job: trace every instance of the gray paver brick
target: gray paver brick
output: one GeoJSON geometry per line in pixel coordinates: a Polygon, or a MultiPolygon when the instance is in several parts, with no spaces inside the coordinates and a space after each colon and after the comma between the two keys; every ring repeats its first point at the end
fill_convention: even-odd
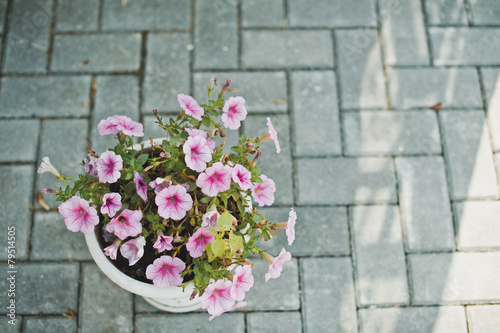
{"type": "Polygon", "coordinates": [[[3,67],[3,72],[45,72],[47,64],[47,52],[49,48],[49,43],[50,27],[52,19],[53,0],[49,0],[33,5],[33,1],[29,0],[17,0],[13,1],[12,10],[10,17],[6,45],[6,49],[3,67]]]}
{"type": "Polygon", "coordinates": [[[1,0],[0,3],[0,34],[3,34],[4,32],[4,28],[6,17],[7,12],[7,8],[8,0],[1,0]]]}
{"type": "Polygon", "coordinates": [[[343,126],[345,135],[346,155],[383,154],[399,155],[406,154],[441,153],[441,148],[437,118],[434,112],[430,111],[403,112],[381,111],[376,111],[374,112],[367,112],[345,113],[343,116],[343,126]]]}
{"type": "Polygon", "coordinates": [[[189,94],[190,85],[189,80],[189,53],[188,49],[189,41],[189,35],[184,33],[176,33],[174,34],[149,34],[147,44],[147,55],[143,90],[144,98],[144,103],[143,112],[149,113],[154,109],[161,111],[180,111],[180,107],[176,95],[180,93],[189,94]]]}
{"type": "Polygon", "coordinates": [[[21,333],[21,331],[23,320],[22,316],[16,314],[14,320],[14,326],[13,324],[9,324],[10,319],[9,317],[5,317],[0,323],[0,329],[3,331],[10,333],[21,333]]]}
{"type": "Polygon", "coordinates": [[[455,203],[454,206],[457,224],[457,246],[459,250],[500,248],[500,240],[498,236],[500,233],[500,225],[498,217],[500,216],[500,202],[496,201],[474,202],[469,202],[455,203]]]}
{"type": "Polygon", "coordinates": [[[500,59],[496,55],[500,53],[500,28],[429,28],[429,32],[431,43],[431,48],[435,66],[448,65],[496,65],[500,64],[500,59]]]}
{"type": "Polygon", "coordinates": [[[21,120],[0,120],[0,142],[9,142],[9,144],[5,145],[0,152],[0,162],[15,161],[34,161],[36,158],[36,152],[39,128],[39,121],[34,119],[25,119],[21,120]]]}
{"type": "Polygon", "coordinates": [[[457,253],[423,254],[408,255],[413,289],[414,304],[437,304],[454,302],[467,303],[499,302],[500,298],[500,286],[497,278],[500,273],[500,253],[496,252],[489,253],[457,253]]]}
{"type": "Polygon", "coordinates": [[[214,2],[201,1],[197,1],[195,5],[194,50],[194,67],[198,69],[203,68],[217,69],[218,68],[238,68],[238,34],[237,30],[238,10],[238,3],[234,0],[219,0],[214,2]],[[217,17],[222,19],[213,19],[217,17]]]}
{"type": "Polygon", "coordinates": [[[470,4],[472,12],[473,22],[474,25],[497,25],[500,21],[500,4],[498,1],[490,0],[471,0],[470,4]]]}
{"type": "Polygon", "coordinates": [[[408,251],[447,250],[453,250],[455,246],[454,233],[444,162],[442,157],[410,157],[396,159],[399,189],[399,197],[408,251]]]}
{"type": "Polygon", "coordinates": [[[493,332],[500,327],[500,305],[478,305],[476,306],[467,306],[468,321],[470,329],[470,333],[484,333],[493,332]]]}
{"type": "Polygon", "coordinates": [[[220,90],[228,78],[232,78],[232,83],[230,87],[234,91],[227,91],[225,95],[226,100],[233,96],[242,96],[245,100],[245,105],[248,112],[253,113],[286,112],[288,107],[287,96],[287,87],[286,76],[284,72],[215,72],[211,73],[194,73],[194,96],[200,104],[207,103],[207,88],[209,79],[213,76],[217,77],[219,81],[217,88],[213,92],[212,99],[215,99],[220,90]]]}
{"type": "Polygon", "coordinates": [[[422,107],[428,108],[442,101],[443,108],[463,107],[475,107],[482,108],[482,101],[478,77],[476,70],[471,68],[419,68],[417,69],[407,68],[405,69],[388,69],[388,74],[390,98],[392,107],[405,109],[409,108],[422,107]]]}
{"type": "Polygon", "coordinates": [[[242,17],[242,27],[283,27],[286,23],[284,15],[284,7],[283,0],[276,0],[272,1],[264,0],[246,0],[241,3],[242,17]]]}
{"type": "Polygon", "coordinates": [[[323,155],[340,155],[342,148],[339,119],[336,86],[336,82],[334,72],[328,71],[315,71],[313,72],[293,72],[291,77],[292,85],[293,111],[293,116],[295,135],[295,154],[300,156],[323,155]],[[328,144],[325,145],[325,138],[328,138],[328,144]]]}
{"type": "Polygon", "coordinates": [[[352,2],[348,2],[340,0],[327,0],[315,1],[313,5],[307,2],[299,0],[288,1],[288,9],[289,25],[292,27],[341,27],[376,26],[375,4],[371,1],[367,0],[352,2]]]}
{"type": "MultiPolygon", "coordinates": [[[[130,76],[98,76],[96,79],[97,88],[95,96],[95,103],[92,116],[91,129],[91,133],[92,149],[99,154],[104,151],[115,146],[118,142],[115,135],[101,136],[97,128],[97,124],[103,119],[116,114],[127,116],[138,122],[140,121],[139,102],[139,79],[135,76],[130,76]]],[[[149,138],[147,135],[145,132],[145,137],[149,138]]]]}
{"type": "Polygon", "coordinates": [[[425,332],[442,333],[452,332],[461,333],[467,333],[467,326],[464,308],[460,306],[451,306],[447,307],[422,307],[373,309],[360,309],[360,315],[362,332],[366,333],[379,332],[394,332],[417,333],[425,332]]]}
{"type": "Polygon", "coordinates": [[[374,108],[386,108],[386,102],[385,85],[380,52],[380,48],[376,31],[374,30],[348,30],[335,32],[337,54],[338,58],[338,70],[340,86],[341,109],[374,108]]]}
{"type": "Polygon", "coordinates": [[[405,259],[401,227],[400,216],[396,206],[358,206],[352,208],[352,216],[354,247],[358,285],[359,305],[388,304],[408,304],[409,300],[405,259]]]}
{"type": "Polygon", "coordinates": [[[226,313],[209,322],[210,315],[205,313],[189,313],[183,314],[137,315],[135,323],[136,332],[147,333],[154,333],[161,332],[167,328],[169,333],[184,333],[186,330],[213,333],[223,332],[229,330],[235,333],[241,333],[245,332],[245,321],[244,314],[236,313],[226,313]]]}
{"type": "Polygon", "coordinates": [[[357,326],[356,309],[351,262],[350,258],[309,258],[301,260],[301,269],[303,300],[303,316],[305,332],[357,332],[357,326]]]}
{"type": "Polygon", "coordinates": [[[77,332],[77,318],[70,319],[62,317],[25,317],[24,328],[25,332],[77,332]]]}
{"type": "Polygon", "coordinates": [[[57,212],[42,213],[38,212],[35,215],[32,240],[31,260],[66,260],[70,259],[83,260],[93,260],[88,250],[85,242],[84,235],[80,232],[72,232],[67,229],[62,216],[57,212]]]}
{"type": "Polygon", "coordinates": [[[150,0],[146,2],[134,1],[130,1],[124,2],[120,0],[105,0],[103,7],[102,29],[105,31],[112,30],[165,30],[170,29],[181,30],[185,30],[189,29],[190,21],[190,2],[181,0],[150,0]]]}
{"type": "Polygon", "coordinates": [[[332,40],[330,31],[273,31],[263,30],[261,31],[244,31],[242,34],[242,63],[243,67],[252,68],[283,68],[306,67],[320,67],[333,68],[333,55],[332,40]]]}
{"type": "Polygon", "coordinates": [[[91,85],[91,78],[88,76],[48,76],[44,77],[3,77],[0,94],[0,114],[4,116],[29,116],[33,115],[40,116],[84,116],[88,115],[88,109],[83,109],[84,103],[89,100],[88,96],[91,85]]]}
{"type": "MultiPolygon", "coordinates": [[[[277,154],[274,142],[269,141],[261,143],[260,149],[262,154],[258,161],[257,166],[262,169],[261,173],[272,179],[276,183],[275,204],[284,204],[288,205],[293,203],[293,187],[292,162],[289,141],[290,143],[289,124],[288,117],[283,115],[278,115],[270,117],[273,125],[277,132],[278,138],[281,143],[281,152],[277,154]]],[[[250,116],[242,124],[244,127],[244,132],[247,137],[260,137],[268,133],[268,129],[266,125],[266,117],[262,116],[250,116]]]]}
{"type": "Polygon", "coordinates": [[[448,169],[451,179],[451,191],[452,199],[481,198],[499,198],[499,193],[495,169],[489,136],[484,115],[482,112],[469,111],[461,111],[445,112],[441,111],[439,115],[443,131],[445,155],[448,169]]]}
{"type": "Polygon", "coordinates": [[[54,39],[54,46],[51,70],[56,71],[79,72],[106,71],[106,72],[123,71],[134,71],[139,69],[140,65],[141,43],[141,34],[100,34],[98,35],[56,35],[54,39]]]}
{"type": "Polygon", "coordinates": [[[396,203],[396,195],[394,169],[392,160],[388,158],[320,158],[316,159],[301,159],[297,161],[298,197],[298,204],[341,204],[364,203],[396,203]],[[330,180],[325,183],[325,179],[330,180]]]}
{"type": "Polygon", "coordinates": [[[453,25],[467,25],[468,23],[466,11],[464,2],[461,0],[425,0],[425,6],[427,18],[429,24],[439,24],[444,25],[448,24],[453,25]]]}
{"type": "Polygon", "coordinates": [[[279,312],[266,312],[260,313],[249,313],[247,316],[247,327],[249,333],[266,333],[264,332],[273,333],[299,333],[303,331],[301,329],[302,325],[300,312],[287,312],[283,313],[279,312]]]}
{"type": "MultiPolygon", "coordinates": [[[[293,258],[289,261],[283,264],[283,269],[281,275],[276,279],[271,279],[266,283],[264,275],[268,272],[269,266],[266,261],[259,257],[258,259],[252,260],[254,267],[252,271],[254,278],[254,285],[250,291],[248,291],[244,300],[249,303],[241,310],[298,310],[300,307],[299,293],[298,266],[297,260],[293,258]]],[[[277,256],[280,253],[268,253],[273,256],[277,256]]]]}
{"type": "MultiPolygon", "coordinates": [[[[427,65],[429,62],[429,56],[424,21],[424,16],[422,12],[422,2],[419,0],[400,1],[396,12],[393,11],[392,15],[382,16],[382,37],[384,44],[384,52],[386,65],[427,65]]],[[[394,7],[394,0],[384,0],[380,2],[380,10],[390,13],[390,9],[394,7]]]]}
{"type": "Polygon", "coordinates": [[[82,295],[80,298],[80,328],[82,333],[90,332],[95,333],[115,331],[120,332],[133,332],[133,322],[132,318],[133,310],[133,295],[120,287],[107,278],[94,263],[83,265],[83,276],[82,295]]]}
{"type": "MultiPolygon", "coordinates": [[[[29,209],[32,199],[32,185],[35,171],[33,166],[24,165],[20,166],[9,165],[7,166],[0,166],[0,184],[2,184],[2,188],[9,189],[8,191],[4,191],[0,198],[0,226],[3,231],[4,235],[7,235],[7,228],[10,226],[15,226],[15,233],[16,240],[15,245],[16,249],[16,259],[27,259],[28,255],[28,250],[31,219],[31,214],[29,209]]],[[[0,238],[0,249],[5,255],[4,260],[6,260],[7,248],[7,236],[0,238]]]]}
{"type": "MultiPolygon", "coordinates": [[[[347,219],[347,210],[343,207],[295,207],[294,209],[297,214],[297,222],[295,226],[296,238],[292,246],[289,246],[285,232],[281,229],[277,230],[271,242],[260,242],[260,249],[268,249],[270,253],[278,253],[283,246],[290,251],[293,256],[314,256],[337,255],[350,255],[349,238],[347,219]],[[315,233],[308,232],[314,227],[315,233]]],[[[267,220],[274,222],[283,222],[287,221],[290,208],[273,207],[268,208],[266,207],[259,210],[265,215],[267,220]]]]}
{"type": "MultiPolygon", "coordinates": [[[[67,308],[77,309],[79,271],[79,265],[76,263],[16,263],[16,314],[55,314],[60,315],[67,312],[67,308]]],[[[7,300],[8,281],[5,277],[0,280],[0,295],[2,299],[7,300]]],[[[0,264],[3,273],[8,271],[6,264],[0,264]]],[[[1,306],[0,313],[7,313],[6,307],[1,306]]]]}
{"type": "MultiPolygon", "coordinates": [[[[40,152],[40,158],[47,156],[56,169],[76,180],[78,175],[83,172],[83,167],[80,163],[86,158],[86,145],[88,126],[88,121],[83,119],[74,119],[72,120],[66,119],[64,120],[47,120],[42,123],[42,128],[40,152]]],[[[37,174],[37,190],[41,190],[44,188],[65,188],[64,184],[59,183],[51,173],[37,174]]],[[[55,202],[56,194],[45,194],[42,199],[52,208],[59,206],[60,202],[55,202]]]]}
{"type": "Polygon", "coordinates": [[[58,1],[55,27],[57,31],[96,31],[98,27],[99,4],[99,0],[73,0],[69,1],[58,1]]]}
{"type": "Polygon", "coordinates": [[[493,147],[495,151],[500,151],[500,69],[496,68],[481,68],[481,72],[487,108],[487,120],[488,120],[493,147]]]}

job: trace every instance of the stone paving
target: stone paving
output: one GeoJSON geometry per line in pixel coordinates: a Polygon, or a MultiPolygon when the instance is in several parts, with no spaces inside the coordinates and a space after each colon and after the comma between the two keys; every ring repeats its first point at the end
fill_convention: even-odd
{"type": "MultiPolygon", "coordinates": [[[[500,332],[500,3],[496,0],[213,0],[0,0],[0,140],[5,144],[0,153],[0,227],[0,258],[1,332],[333,332],[500,332]],[[208,323],[207,313],[164,314],[108,281],[92,261],[81,234],[69,233],[57,212],[47,212],[38,204],[37,190],[55,185],[50,179],[35,172],[43,156],[49,156],[56,167],[76,175],[88,144],[99,152],[110,142],[94,129],[98,120],[113,114],[125,114],[145,123],[146,137],[159,135],[153,124],[152,108],[167,116],[179,111],[176,94],[188,93],[203,101],[208,80],[214,74],[221,82],[231,76],[234,90],[228,94],[245,96],[249,113],[240,134],[264,131],[265,117],[271,116],[283,143],[281,155],[272,154],[272,147],[265,147],[261,167],[277,182],[276,204],[264,210],[269,218],[282,220],[293,204],[299,217],[292,261],[285,265],[281,279],[264,283],[265,263],[259,260],[255,266],[256,285],[248,295],[248,306],[208,323]],[[16,326],[7,323],[7,226],[16,226],[16,326]],[[429,108],[441,101],[441,110],[429,108]]],[[[283,243],[273,244],[268,251],[276,254],[283,243]]],[[[56,202],[45,194],[44,200],[54,209],[56,202]]]]}

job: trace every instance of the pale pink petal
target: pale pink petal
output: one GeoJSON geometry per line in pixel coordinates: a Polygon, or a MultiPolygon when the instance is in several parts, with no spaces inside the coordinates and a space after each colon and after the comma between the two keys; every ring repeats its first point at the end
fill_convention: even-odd
{"type": "Polygon", "coordinates": [[[188,137],[183,147],[183,151],[185,155],[185,160],[187,167],[197,172],[201,172],[205,170],[207,166],[207,163],[211,161],[212,157],[210,149],[206,143],[206,139],[200,136],[193,137],[188,137]]]}
{"type": "Polygon", "coordinates": [[[216,196],[218,193],[228,191],[231,183],[232,167],[223,165],[221,162],[215,162],[212,166],[207,168],[204,172],[199,174],[198,179],[197,177],[196,185],[201,188],[202,192],[206,195],[211,197],[216,196]]]}
{"type": "Polygon", "coordinates": [[[165,236],[160,234],[161,235],[158,235],[157,239],[153,246],[153,248],[157,249],[160,253],[166,250],[170,250],[173,249],[172,240],[173,242],[173,237],[169,236],[165,236]]]}
{"type": "Polygon", "coordinates": [[[267,119],[266,117],[267,123],[267,124],[270,136],[272,140],[273,141],[274,141],[276,147],[277,153],[281,153],[279,152],[281,151],[279,141],[277,136],[277,132],[274,128],[269,117],[267,119]]]}
{"type": "Polygon", "coordinates": [[[110,257],[110,259],[115,260],[116,260],[118,250],[122,241],[123,240],[117,239],[111,245],[105,248],[104,249],[104,253],[105,255],[110,257]]]}
{"type": "Polygon", "coordinates": [[[297,216],[293,208],[291,208],[291,210],[289,214],[289,218],[287,222],[286,234],[287,236],[289,246],[290,245],[293,245],[292,244],[295,239],[295,225],[297,217],[297,216]]]}
{"type": "Polygon", "coordinates": [[[180,220],[184,218],[187,211],[193,206],[193,201],[191,197],[183,186],[179,185],[172,185],[158,193],[155,198],[155,202],[158,207],[158,214],[164,218],[170,218],[174,220],[180,220]]]}
{"type": "Polygon", "coordinates": [[[233,299],[237,301],[241,301],[245,298],[245,293],[249,291],[254,284],[254,279],[251,270],[251,266],[247,265],[242,266],[238,266],[235,271],[233,278],[232,285],[230,290],[230,294],[233,299]]]}
{"type": "Polygon", "coordinates": [[[108,193],[104,195],[102,199],[103,203],[100,210],[101,214],[105,214],[109,216],[110,218],[114,217],[117,212],[122,208],[121,197],[120,193],[116,193],[112,192],[113,193],[108,193]]]}
{"type": "Polygon", "coordinates": [[[238,129],[241,125],[241,121],[245,119],[247,115],[247,111],[244,105],[245,101],[243,97],[230,97],[225,103],[223,109],[223,114],[221,115],[221,119],[223,122],[225,127],[234,130],[238,129]]]}
{"type": "Polygon", "coordinates": [[[177,94],[177,98],[181,108],[183,109],[186,114],[191,116],[196,119],[201,121],[202,118],[201,118],[204,114],[204,109],[198,105],[197,101],[192,97],[188,95],[181,94],[177,94]]]}
{"type": "Polygon", "coordinates": [[[274,202],[274,194],[276,190],[275,184],[273,180],[264,175],[261,175],[262,183],[255,183],[252,189],[252,196],[254,199],[261,207],[266,205],[271,206],[274,202]]]}
{"type": "Polygon", "coordinates": [[[189,239],[186,245],[186,248],[192,258],[197,258],[201,256],[206,249],[206,245],[212,243],[215,238],[213,234],[209,232],[207,228],[200,227],[189,239]]]}
{"type": "Polygon", "coordinates": [[[141,211],[137,210],[132,211],[128,209],[124,209],[119,215],[112,219],[106,226],[106,230],[111,233],[113,233],[119,238],[123,240],[129,237],[134,237],[138,235],[142,232],[142,227],[141,220],[143,215],[141,211]]]}
{"type": "Polygon", "coordinates": [[[242,190],[246,190],[251,189],[253,185],[251,181],[251,172],[249,171],[243,166],[239,164],[236,164],[233,168],[232,175],[232,180],[238,184],[242,190]]]}
{"type": "Polygon", "coordinates": [[[148,201],[147,192],[147,187],[143,176],[137,172],[134,172],[134,176],[133,180],[136,186],[136,191],[139,196],[142,200],[146,202],[148,201]]]}
{"type": "Polygon", "coordinates": [[[119,179],[121,175],[120,170],[123,166],[123,161],[120,155],[116,155],[113,151],[106,151],[98,158],[97,163],[97,169],[99,181],[103,183],[115,183],[119,179]]]}
{"type": "Polygon", "coordinates": [[[132,266],[140,260],[144,254],[144,247],[146,243],[144,236],[139,236],[138,238],[132,239],[128,241],[121,245],[120,249],[120,253],[121,253],[123,257],[129,260],[129,266],[132,266]]]}
{"type": "Polygon", "coordinates": [[[181,273],[186,267],[184,262],[178,258],[173,258],[169,256],[162,256],[154,260],[146,269],[146,277],[151,280],[152,280],[154,285],[159,287],[164,288],[171,286],[179,286],[182,282],[182,278],[181,273]]]}
{"type": "Polygon", "coordinates": [[[92,208],[87,201],[77,196],[74,196],[65,202],[59,205],[58,209],[60,213],[63,217],[66,225],[69,230],[75,232],[80,231],[87,234],[93,231],[95,226],[99,223],[99,218],[96,210],[93,206],[92,208]]]}

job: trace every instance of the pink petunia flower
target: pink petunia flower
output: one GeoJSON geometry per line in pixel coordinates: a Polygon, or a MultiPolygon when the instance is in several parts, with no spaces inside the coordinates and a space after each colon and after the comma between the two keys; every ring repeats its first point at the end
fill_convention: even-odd
{"type": "Polygon", "coordinates": [[[269,117],[267,119],[266,117],[267,123],[267,125],[269,130],[269,134],[272,141],[274,141],[276,147],[277,153],[281,153],[279,152],[281,151],[279,141],[277,136],[277,132],[274,128],[269,117]]]}
{"type": "Polygon", "coordinates": [[[99,218],[97,214],[97,211],[94,207],[90,206],[89,202],[83,199],[78,196],[74,196],[58,206],[59,213],[64,217],[64,220],[67,228],[71,231],[75,232],[80,231],[86,234],[90,233],[94,230],[94,226],[99,223],[99,218]]]}
{"type": "Polygon", "coordinates": [[[207,166],[207,163],[211,161],[212,157],[210,149],[206,144],[206,139],[200,136],[193,137],[189,137],[184,144],[183,149],[185,156],[185,160],[187,167],[197,172],[201,172],[205,170],[207,166]]]}
{"type": "Polygon", "coordinates": [[[295,239],[295,225],[297,217],[297,216],[293,208],[291,208],[291,210],[289,214],[289,218],[287,224],[286,233],[288,240],[288,244],[291,245],[295,239]]]}
{"type": "Polygon", "coordinates": [[[233,168],[232,175],[232,180],[238,184],[242,190],[246,190],[251,189],[253,185],[251,181],[251,172],[249,171],[243,166],[239,164],[236,164],[233,168]]]}
{"type": "Polygon", "coordinates": [[[109,118],[103,119],[98,123],[97,127],[101,136],[109,135],[113,134],[117,134],[120,132],[117,127],[117,123],[115,119],[116,116],[110,116],[109,118]]]}
{"type": "Polygon", "coordinates": [[[102,199],[103,203],[100,210],[102,215],[103,214],[107,214],[110,218],[114,217],[117,212],[122,208],[121,197],[122,196],[118,193],[112,192],[113,193],[108,193],[104,195],[102,199]]]}
{"type": "Polygon", "coordinates": [[[263,136],[258,139],[257,142],[272,141],[274,142],[276,147],[277,153],[280,153],[281,150],[279,142],[277,135],[277,131],[274,128],[269,117],[267,119],[266,117],[268,129],[269,132],[263,136]]]}
{"type": "Polygon", "coordinates": [[[211,210],[205,213],[202,217],[202,222],[201,227],[215,227],[219,224],[217,224],[218,219],[220,216],[219,212],[215,209],[211,209],[211,210]]]}
{"type": "Polygon", "coordinates": [[[93,177],[97,177],[98,176],[97,167],[97,158],[94,156],[90,154],[88,154],[84,161],[84,169],[86,173],[93,177]]]}
{"type": "Polygon", "coordinates": [[[232,168],[229,166],[225,166],[220,162],[215,162],[212,166],[207,168],[204,172],[199,174],[198,179],[197,177],[196,185],[201,188],[202,192],[206,195],[212,197],[216,196],[220,192],[224,192],[229,190],[231,182],[232,168]]]}
{"type": "Polygon", "coordinates": [[[123,161],[120,155],[116,155],[113,151],[106,151],[98,158],[97,163],[97,169],[99,181],[103,183],[115,183],[119,179],[121,174],[120,170],[123,166],[123,161]]]}
{"type": "Polygon", "coordinates": [[[260,175],[263,182],[261,183],[257,183],[253,186],[252,191],[252,196],[254,199],[261,207],[267,205],[269,206],[273,204],[274,200],[274,193],[277,189],[273,180],[264,175],[260,175]]]}
{"type": "Polygon", "coordinates": [[[230,97],[225,103],[223,109],[223,113],[221,117],[225,127],[234,130],[238,129],[241,125],[241,121],[245,119],[247,115],[247,111],[244,105],[245,101],[243,97],[230,97]]]}
{"type": "Polygon", "coordinates": [[[215,315],[211,315],[213,316],[209,317],[209,321],[211,321],[215,318],[226,312],[227,312],[243,307],[247,305],[247,302],[237,302],[239,303],[235,304],[228,310],[226,311],[225,309],[222,313],[215,315]]]}
{"type": "Polygon", "coordinates": [[[98,123],[97,127],[99,131],[100,135],[104,136],[106,135],[122,133],[129,136],[142,137],[144,136],[142,124],[134,121],[130,118],[126,116],[120,115],[114,115],[102,120],[98,123]]]}
{"type": "Polygon", "coordinates": [[[135,210],[124,209],[120,214],[112,219],[106,226],[106,230],[111,233],[113,233],[119,238],[123,240],[129,237],[134,237],[138,235],[142,232],[142,227],[141,220],[143,215],[141,211],[135,210]]]}
{"type": "Polygon", "coordinates": [[[230,290],[230,294],[232,298],[236,301],[241,301],[245,298],[245,293],[251,289],[254,284],[254,278],[252,275],[252,271],[251,266],[247,265],[239,266],[235,269],[235,273],[233,276],[232,285],[230,290]]]}
{"type": "Polygon", "coordinates": [[[262,253],[265,260],[269,263],[269,271],[265,275],[266,282],[271,278],[277,278],[280,276],[282,269],[282,265],[287,261],[291,260],[291,255],[288,251],[287,253],[283,247],[278,257],[273,257],[266,253],[262,253]]]}
{"type": "Polygon", "coordinates": [[[189,115],[198,120],[201,121],[202,118],[201,118],[204,114],[204,109],[200,106],[198,104],[196,100],[192,97],[188,95],[180,94],[178,94],[177,97],[179,103],[181,108],[182,108],[187,115],[189,115]]]}
{"type": "Polygon", "coordinates": [[[38,174],[43,174],[41,173],[49,172],[53,174],[57,177],[59,177],[61,176],[59,172],[57,170],[51,163],[49,157],[43,157],[42,162],[37,170],[38,174]]]}
{"type": "Polygon", "coordinates": [[[154,189],[155,194],[157,194],[170,185],[171,185],[171,181],[164,178],[161,178],[159,177],[149,183],[148,185],[152,188],[154,189]]]}
{"type": "Polygon", "coordinates": [[[146,277],[151,280],[152,280],[154,285],[162,288],[166,288],[170,286],[177,286],[181,284],[183,280],[181,273],[185,268],[185,263],[181,259],[177,258],[173,258],[169,256],[162,256],[154,260],[152,264],[148,265],[146,269],[146,277]]]}
{"type": "Polygon", "coordinates": [[[142,175],[137,172],[134,172],[134,176],[133,180],[136,186],[136,191],[139,196],[140,197],[146,202],[148,201],[147,192],[147,186],[142,175]]]}
{"type": "Polygon", "coordinates": [[[231,297],[230,293],[230,289],[232,285],[232,281],[222,280],[223,279],[210,283],[206,288],[204,293],[201,297],[201,308],[206,309],[208,313],[214,317],[219,316],[223,313],[232,310],[235,300],[231,297]]]}
{"type": "Polygon", "coordinates": [[[116,239],[111,245],[105,248],[104,249],[104,253],[105,255],[110,257],[111,258],[109,259],[116,260],[117,256],[117,253],[122,241],[121,239],[116,239]]]}
{"type": "Polygon", "coordinates": [[[189,136],[195,138],[193,137],[200,136],[206,139],[206,145],[210,148],[211,152],[210,151],[211,155],[216,146],[216,142],[213,139],[209,138],[206,131],[199,129],[192,129],[186,128],[184,129],[188,132],[189,136]]]}
{"type": "Polygon", "coordinates": [[[201,256],[206,249],[206,245],[212,243],[215,238],[213,234],[208,231],[208,228],[200,227],[189,239],[186,245],[186,248],[192,258],[197,258],[201,256]]]}
{"type": "Polygon", "coordinates": [[[158,235],[157,239],[153,246],[153,248],[157,249],[159,253],[160,253],[166,250],[170,250],[173,249],[172,240],[173,242],[173,237],[169,236],[165,236],[161,234],[159,235],[158,235]]]}
{"type": "Polygon", "coordinates": [[[159,215],[166,219],[170,218],[177,221],[185,217],[187,211],[190,210],[193,204],[193,201],[191,197],[187,192],[186,188],[180,185],[172,185],[158,193],[155,198],[155,202],[158,207],[158,211],[159,215]]]}
{"type": "Polygon", "coordinates": [[[120,132],[128,136],[142,137],[144,136],[143,129],[143,125],[140,123],[134,121],[130,118],[126,116],[119,115],[115,115],[113,120],[112,121],[112,122],[116,123],[116,129],[120,132]]]}
{"type": "Polygon", "coordinates": [[[121,245],[120,250],[121,255],[129,261],[129,266],[132,266],[140,260],[144,254],[144,247],[146,243],[144,236],[139,236],[138,238],[132,239],[128,241],[121,245]]]}

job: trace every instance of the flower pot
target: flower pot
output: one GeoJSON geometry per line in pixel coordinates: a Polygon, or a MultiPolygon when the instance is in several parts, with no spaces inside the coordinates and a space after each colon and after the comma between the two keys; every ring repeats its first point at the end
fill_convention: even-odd
{"type": "MultiPolygon", "coordinates": [[[[154,285],[136,280],[121,272],[110,260],[104,253],[98,242],[96,231],[85,235],[85,239],[89,250],[95,262],[105,275],[120,287],[130,292],[141,296],[150,304],[159,309],[170,312],[187,312],[196,310],[200,308],[201,297],[196,297],[190,301],[190,297],[194,289],[192,284],[188,285],[184,291],[179,287],[175,287],[161,288],[154,285]]],[[[147,141],[143,143],[145,148],[150,147],[150,142],[147,141]]],[[[153,142],[161,144],[163,139],[155,139],[153,142]]],[[[142,147],[139,145],[134,145],[134,150],[138,150],[142,147]]]]}
{"type": "Polygon", "coordinates": [[[196,297],[190,301],[190,297],[194,289],[192,284],[188,285],[184,291],[179,287],[160,288],[152,284],[145,283],[134,279],[123,273],[110,262],[109,258],[105,256],[96,236],[96,232],[85,234],[85,239],[90,252],[94,260],[103,273],[115,283],[124,289],[130,292],[141,296],[149,303],[159,309],[171,312],[187,312],[196,310],[200,308],[201,297],[196,297]]]}

